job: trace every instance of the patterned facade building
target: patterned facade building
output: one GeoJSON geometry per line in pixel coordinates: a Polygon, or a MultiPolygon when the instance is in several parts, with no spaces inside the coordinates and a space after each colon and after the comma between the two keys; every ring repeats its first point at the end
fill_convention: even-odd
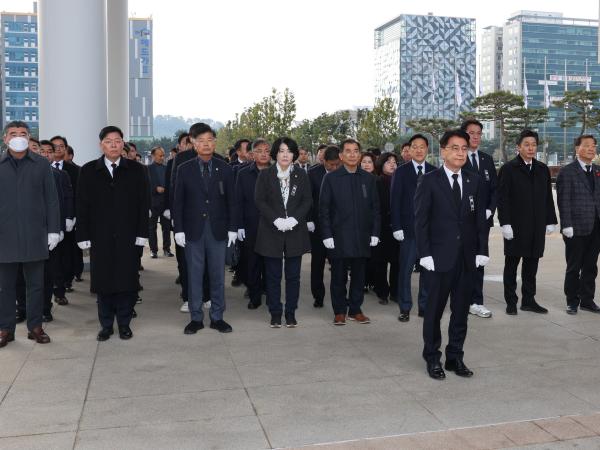
{"type": "Polygon", "coordinates": [[[438,118],[455,119],[461,111],[468,110],[471,102],[475,97],[476,65],[476,36],[475,19],[416,15],[401,15],[375,30],[375,98],[391,97],[398,110],[400,132],[406,133],[406,120],[421,118],[438,118]]]}

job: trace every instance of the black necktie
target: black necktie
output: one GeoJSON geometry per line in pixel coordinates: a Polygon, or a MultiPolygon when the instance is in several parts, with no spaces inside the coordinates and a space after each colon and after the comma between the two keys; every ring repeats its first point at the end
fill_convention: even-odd
{"type": "Polygon", "coordinates": [[[532,165],[531,163],[527,163],[527,167],[530,174],[532,170],[532,165]]]}
{"type": "Polygon", "coordinates": [[[594,192],[594,186],[595,188],[593,174],[591,165],[586,165],[586,175],[589,186],[592,192],[594,192]]]}
{"type": "Polygon", "coordinates": [[[479,172],[479,169],[477,161],[476,154],[474,153],[473,152],[471,156],[472,158],[472,165],[476,172],[479,172]]]}
{"type": "Polygon", "coordinates": [[[60,170],[60,164],[59,162],[55,162],[55,167],[60,170]]]}
{"type": "Polygon", "coordinates": [[[417,181],[423,174],[423,166],[417,166],[417,181]]]}
{"type": "Polygon", "coordinates": [[[455,199],[456,206],[459,207],[461,202],[461,192],[460,187],[458,181],[458,174],[452,174],[453,181],[452,185],[453,195],[455,199]]]}
{"type": "Polygon", "coordinates": [[[115,171],[117,167],[116,163],[113,163],[111,164],[112,170],[111,176],[114,178],[115,174],[115,171]]]}
{"type": "Polygon", "coordinates": [[[204,162],[202,164],[202,176],[205,187],[208,191],[208,183],[210,175],[209,171],[209,167],[208,163],[204,162]]]}

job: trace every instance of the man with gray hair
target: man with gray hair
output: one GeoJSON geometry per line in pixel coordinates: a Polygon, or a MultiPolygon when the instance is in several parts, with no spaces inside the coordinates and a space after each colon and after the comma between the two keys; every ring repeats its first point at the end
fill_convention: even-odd
{"type": "Polygon", "coordinates": [[[14,339],[16,323],[16,282],[19,263],[22,263],[26,287],[26,307],[28,338],[42,344],[49,343],[50,339],[42,327],[44,276],[44,262],[59,242],[61,226],[59,200],[51,169],[46,159],[29,150],[29,127],[25,122],[14,121],[7,124],[4,130],[3,139],[9,150],[0,158],[0,242],[0,348],[5,346],[14,339]]]}

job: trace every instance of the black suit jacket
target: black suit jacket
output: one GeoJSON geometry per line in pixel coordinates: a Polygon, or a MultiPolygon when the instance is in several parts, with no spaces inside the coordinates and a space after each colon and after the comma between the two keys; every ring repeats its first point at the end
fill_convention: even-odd
{"type": "Polygon", "coordinates": [[[443,167],[423,176],[417,188],[415,196],[415,222],[417,253],[419,258],[431,256],[434,262],[435,272],[446,272],[452,269],[456,263],[461,251],[466,270],[475,270],[475,255],[488,255],[488,228],[485,217],[484,190],[483,183],[478,175],[468,171],[462,170],[462,193],[460,207],[456,207],[451,186],[443,167]]]}
{"type": "Polygon", "coordinates": [[[167,166],[167,175],[168,181],[166,181],[167,187],[168,185],[168,190],[165,194],[168,204],[168,208],[172,208],[173,206],[175,192],[175,188],[178,168],[184,163],[197,157],[197,153],[193,149],[189,149],[178,153],[174,159],[170,161],[171,167],[167,166]]]}
{"type": "MultiPolygon", "coordinates": [[[[73,194],[73,197],[76,198],[79,178],[81,168],[73,163],[65,161],[63,163],[63,170],[69,175],[73,194]]],[[[74,215],[76,215],[76,209],[77,211],[76,204],[74,210],[74,215]]]]}
{"type": "Polygon", "coordinates": [[[479,160],[477,172],[473,166],[471,158],[468,155],[467,161],[463,167],[463,169],[478,173],[483,182],[484,188],[484,193],[486,197],[485,203],[486,209],[490,210],[492,214],[488,220],[488,224],[491,228],[494,225],[493,220],[494,213],[497,205],[497,187],[498,183],[496,169],[492,157],[484,152],[478,151],[479,160]]]}
{"type": "Polygon", "coordinates": [[[319,198],[322,181],[326,173],[326,168],[322,165],[318,165],[310,168],[308,172],[308,175],[310,183],[313,201],[311,210],[309,214],[308,220],[313,222],[315,225],[315,233],[319,233],[319,198]]]}
{"type": "Polygon", "coordinates": [[[167,167],[153,163],[147,166],[148,171],[150,190],[151,208],[154,214],[161,215],[167,206],[167,202],[165,192],[161,193],[157,192],[157,187],[161,187],[165,188],[166,184],[166,173],[167,167]],[[162,171],[166,172],[163,174],[159,173],[162,171]]]}
{"type": "Polygon", "coordinates": [[[254,162],[239,171],[235,184],[235,195],[237,219],[237,229],[245,229],[246,240],[255,241],[258,229],[259,216],[259,212],[255,202],[255,188],[258,176],[260,171],[254,162]]]}
{"type": "Polygon", "coordinates": [[[574,236],[584,236],[588,235],[593,231],[594,223],[600,216],[600,166],[593,164],[592,169],[594,184],[594,191],[591,190],[585,171],[581,166],[578,160],[576,160],[561,169],[557,177],[556,184],[558,209],[560,215],[561,229],[573,227],[574,236]]]}

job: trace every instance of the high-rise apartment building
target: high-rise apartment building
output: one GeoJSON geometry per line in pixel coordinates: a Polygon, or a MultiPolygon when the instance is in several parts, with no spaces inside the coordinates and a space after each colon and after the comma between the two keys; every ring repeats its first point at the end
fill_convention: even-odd
{"type": "Polygon", "coordinates": [[[129,22],[129,101],[130,127],[129,134],[131,139],[153,138],[153,92],[152,65],[153,61],[152,52],[152,18],[131,18],[129,22]]]}

